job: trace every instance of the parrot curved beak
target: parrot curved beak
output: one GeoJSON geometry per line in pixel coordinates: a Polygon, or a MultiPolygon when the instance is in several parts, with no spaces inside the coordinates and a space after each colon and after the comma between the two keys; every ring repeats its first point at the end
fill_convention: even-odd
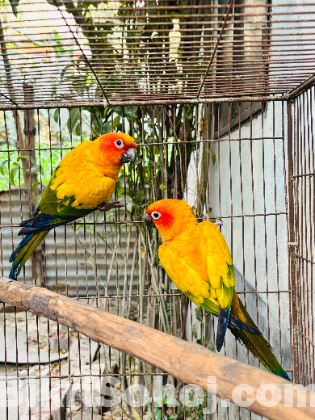
{"type": "Polygon", "coordinates": [[[121,162],[122,163],[130,163],[130,165],[134,164],[134,163],[136,159],[136,149],[132,147],[131,147],[122,155],[121,162]]]}
{"type": "Polygon", "coordinates": [[[144,221],[146,225],[149,230],[152,230],[152,228],[155,228],[155,224],[154,223],[148,215],[146,213],[144,220],[144,221]]]}

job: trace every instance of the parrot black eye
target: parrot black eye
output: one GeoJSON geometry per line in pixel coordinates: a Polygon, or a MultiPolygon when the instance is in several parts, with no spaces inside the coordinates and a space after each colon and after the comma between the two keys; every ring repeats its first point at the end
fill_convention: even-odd
{"type": "Polygon", "coordinates": [[[115,141],[115,144],[118,149],[122,149],[124,148],[124,144],[122,140],[120,139],[119,139],[115,141]]]}
{"type": "Polygon", "coordinates": [[[155,211],[151,214],[151,215],[154,220],[158,220],[161,216],[161,214],[159,212],[155,211]]]}

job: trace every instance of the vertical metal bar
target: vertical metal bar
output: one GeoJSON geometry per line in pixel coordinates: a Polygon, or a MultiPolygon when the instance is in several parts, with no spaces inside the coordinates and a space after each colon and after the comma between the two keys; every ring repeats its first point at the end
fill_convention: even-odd
{"type": "MultiPolygon", "coordinates": [[[[293,182],[294,168],[294,145],[292,113],[292,104],[289,100],[287,103],[287,129],[288,151],[288,186],[289,232],[289,243],[294,243],[296,240],[294,225],[295,221],[294,212],[294,186],[293,182]]],[[[298,352],[298,334],[297,330],[298,326],[297,289],[297,285],[295,261],[294,253],[295,255],[294,245],[290,244],[289,247],[290,282],[291,295],[290,304],[292,312],[292,322],[293,344],[293,366],[294,382],[298,383],[300,382],[298,352]]]]}
{"type": "MultiPolygon", "coordinates": [[[[311,261],[313,261],[314,255],[313,251],[314,247],[314,237],[315,225],[314,221],[315,211],[314,201],[315,197],[315,184],[314,177],[311,177],[310,200],[310,223],[311,227],[310,238],[310,255],[311,261]]],[[[310,90],[310,135],[311,142],[310,149],[310,157],[311,161],[310,168],[313,174],[315,170],[315,163],[314,159],[315,153],[314,128],[313,126],[314,114],[313,116],[314,109],[313,105],[314,101],[314,86],[310,90]]],[[[315,268],[311,267],[311,288],[310,292],[311,296],[311,310],[310,315],[311,327],[310,338],[313,343],[315,338],[314,307],[314,269],[315,268]]],[[[312,368],[311,372],[310,382],[314,384],[315,376],[315,346],[313,346],[310,352],[311,364],[312,368]]]]}
{"type": "MultiPolygon", "coordinates": [[[[196,162],[196,194],[195,201],[198,214],[200,210],[200,207],[199,202],[200,204],[199,195],[200,191],[199,176],[199,161],[198,148],[199,144],[198,139],[200,127],[199,122],[199,108],[197,104],[194,108],[195,110],[195,123],[196,127],[195,132],[195,136],[196,162]]],[[[200,216],[200,214],[197,215],[200,216]]]]}
{"type": "MultiPolygon", "coordinates": [[[[266,289],[265,288],[266,293],[267,313],[267,322],[268,326],[267,327],[268,341],[270,341],[270,323],[269,300],[269,287],[268,264],[268,255],[267,232],[267,223],[266,216],[264,216],[264,239],[265,261],[266,289]]],[[[266,190],[265,167],[265,145],[264,114],[264,110],[265,104],[261,103],[262,112],[261,116],[262,142],[262,164],[263,186],[263,211],[266,215],[266,190]]]]}
{"type": "MultiPolygon", "coordinates": [[[[276,249],[276,268],[277,288],[278,318],[279,343],[280,364],[282,365],[282,342],[281,319],[281,309],[280,290],[279,267],[279,255],[278,232],[278,216],[275,216],[275,227],[276,249]]],[[[276,135],[276,118],[275,105],[276,104],[272,103],[272,123],[273,121],[272,127],[273,147],[274,163],[273,167],[274,175],[274,209],[275,213],[278,213],[277,198],[277,164],[276,141],[275,139],[276,135]]]]}
{"type": "MultiPolygon", "coordinates": [[[[311,100],[311,94],[312,90],[310,89],[306,92],[307,106],[307,128],[308,150],[308,169],[310,174],[313,169],[312,160],[313,140],[311,131],[312,127],[311,100]]],[[[307,337],[311,338],[312,324],[313,324],[311,315],[313,307],[312,306],[312,296],[311,289],[312,291],[313,272],[313,268],[311,263],[307,263],[308,267],[307,288],[307,299],[308,305],[307,322],[307,337]]],[[[312,216],[312,203],[311,199],[312,195],[312,191],[313,177],[308,178],[308,221],[309,219],[308,228],[308,233],[307,237],[308,243],[307,247],[308,249],[308,259],[312,260],[312,247],[313,229],[313,225],[311,221],[312,216]]],[[[312,360],[312,351],[313,347],[308,340],[308,361],[309,367],[308,372],[309,376],[308,383],[312,382],[313,371],[312,360]]]]}

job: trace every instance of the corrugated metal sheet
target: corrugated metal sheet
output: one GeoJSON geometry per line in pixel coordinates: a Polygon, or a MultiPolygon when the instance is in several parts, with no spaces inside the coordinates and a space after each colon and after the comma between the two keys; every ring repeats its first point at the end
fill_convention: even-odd
{"type": "MultiPolygon", "coordinates": [[[[104,225],[100,223],[95,226],[83,224],[75,234],[73,225],[61,227],[49,233],[44,242],[42,254],[45,280],[49,289],[57,290],[63,294],[67,286],[69,296],[96,296],[98,287],[98,295],[102,296],[107,295],[111,296],[123,294],[123,289],[126,282],[125,276],[126,268],[125,260],[126,240],[126,226],[120,223],[121,235],[117,234],[116,227],[112,225],[106,225],[107,244],[98,235],[104,236],[104,225]],[[117,268],[115,259],[112,254],[117,255],[117,268]]],[[[10,191],[0,191],[0,213],[1,275],[8,276],[11,266],[9,259],[13,248],[12,243],[16,247],[21,239],[18,235],[19,228],[17,225],[23,220],[29,218],[29,191],[24,187],[19,188],[13,187],[10,191]]],[[[135,230],[134,225],[131,231],[127,264],[127,273],[131,272],[133,256],[135,249],[135,230]]],[[[32,284],[32,265],[31,258],[26,264],[20,275],[19,280],[32,284]]],[[[120,211],[120,220],[124,222],[124,212],[120,211]]],[[[96,215],[99,221],[103,220],[103,214],[96,215]]],[[[136,285],[131,288],[135,294],[136,285]]],[[[129,290],[128,278],[127,285],[129,290]]]]}

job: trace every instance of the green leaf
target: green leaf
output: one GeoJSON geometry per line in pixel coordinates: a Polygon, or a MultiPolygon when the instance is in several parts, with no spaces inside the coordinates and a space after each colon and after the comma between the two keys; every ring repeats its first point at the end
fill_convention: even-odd
{"type": "Polygon", "coordinates": [[[54,113],[53,118],[56,123],[58,123],[59,119],[59,109],[56,109],[54,113]]]}
{"type": "Polygon", "coordinates": [[[214,166],[216,162],[216,156],[212,149],[209,149],[208,151],[211,156],[212,164],[214,166]]]}
{"type": "Polygon", "coordinates": [[[72,64],[70,65],[65,66],[61,72],[61,82],[62,82],[66,72],[69,68],[74,67],[74,65],[72,64]]]}
{"type": "Polygon", "coordinates": [[[40,171],[40,167],[37,163],[36,165],[33,165],[30,169],[26,169],[27,174],[28,173],[33,173],[38,172],[40,171]]]}
{"type": "Polygon", "coordinates": [[[36,182],[32,185],[31,190],[32,195],[34,195],[34,191],[36,186],[40,184],[40,182],[36,182]]]}
{"type": "Polygon", "coordinates": [[[10,180],[11,184],[15,186],[15,175],[18,169],[20,168],[17,167],[15,167],[11,169],[10,174],[10,180]]]}
{"type": "Polygon", "coordinates": [[[164,400],[164,404],[168,405],[169,406],[179,406],[179,403],[176,399],[172,398],[167,398],[164,400]]]}
{"type": "Polygon", "coordinates": [[[20,160],[32,161],[30,162],[34,164],[36,163],[36,161],[33,157],[27,156],[19,156],[17,159],[17,163],[20,160]]]}
{"type": "Polygon", "coordinates": [[[200,323],[199,321],[197,322],[193,325],[193,335],[195,339],[197,339],[199,330],[200,328],[200,323]]]}
{"type": "MultiPolygon", "coordinates": [[[[35,46],[42,47],[46,44],[42,43],[41,43],[36,40],[30,35],[29,35],[22,30],[21,29],[19,30],[15,29],[16,32],[20,34],[23,34],[28,40],[29,41],[35,46]]],[[[11,6],[12,4],[13,3],[18,4],[19,0],[10,0],[11,6]]],[[[22,44],[18,43],[19,44],[21,45],[22,44]]],[[[13,6],[12,9],[13,11],[13,6]]]]}
{"type": "Polygon", "coordinates": [[[74,132],[75,127],[78,121],[80,116],[80,112],[79,108],[73,108],[75,109],[71,109],[70,112],[69,118],[67,122],[67,126],[70,133],[70,120],[71,122],[71,131],[74,132]]]}
{"type": "Polygon", "coordinates": [[[214,345],[211,339],[206,340],[206,344],[205,342],[206,346],[205,347],[210,350],[213,351],[214,351],[214,345]]]}
{"type": "Polygon", "coordinates": [[[75,128],[75,134],[78,136],[82,135],[81,134],[81,128],[80,123],[78,123],[75,128]]]}
{"type": "Polygon", "coordinates": [[[17,7],[19,0],[10,0],[10,4],[11,4],[12,11],[17,18],[17,12],[18,14],[17,7]]]}
{"type": "Polygon", "coordinates": [[[162,405],[162,399],[157,397],[153,397],[153,400],[152,397],[150,397],[144,404],[144,406],[151,404],[152,404],[152,400],[154,404],[155,405],[162,405]]]}
{"type": "Polygon", "coordinates": [[[116,128],[120,120],[120,116],[116,116],[114,120],[113,121],[113,129],[117,129],[116,128]]]}
{"type": "Polygon", "coordinates": [[[199,322],[201,323],[202,321],[202,309],[200,307],[196,307],[195,312],[196,317],[199,322]]]}
{"type": "Polygon", "coordinates": [[[139,190],[138,192],[137,190],[136,197],[136,202],[139,206],[140,205],[144,203],[144,190],[139,190]]]}
{"type": "Polygon", "coordinates": [[[162,410],[161,408],[157,408],[155,409],[154,410],[154,416],[155,420],[162,420],[162,410]]]}

